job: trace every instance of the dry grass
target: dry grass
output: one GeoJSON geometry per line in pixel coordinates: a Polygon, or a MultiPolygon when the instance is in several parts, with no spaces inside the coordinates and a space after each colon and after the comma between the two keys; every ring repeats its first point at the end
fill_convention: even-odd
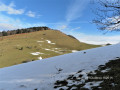
{"type": "Polygon", "coordinates": [[[91,45],[80,42],[78,40],[74,39],[59,31],[55,30],[47,30],[45,31],[41,31],[29,33],[24,34],[20,34],[8,36],[3,37],[3,41],[1,38],[0,41],[0,68],[14,65],[22,63],[23,61],[27,61],[38,60],[38,57],[47,58],[51,57],[68,53],[71,53],[71,50],[82,50],[92,48],[99,47],[95,45],[91,45]],[[40,52],[45,54],[38,55],[36,56],[29,53],[33,53],[34,52],[40,52]],[[48,40],[53,41],[51,42],[56,44],[50,44],[45,40],[48,40]],[[43,42],[36,42],[38,41],[45,41],[43,42]],[[49,49],[51,50],[45,50],[45,48],[49,49]],[[55,49],[55,48],[59,48],[60,49],[55,49]],[[53,50],[55,51],[52,51],[53,50]]]}

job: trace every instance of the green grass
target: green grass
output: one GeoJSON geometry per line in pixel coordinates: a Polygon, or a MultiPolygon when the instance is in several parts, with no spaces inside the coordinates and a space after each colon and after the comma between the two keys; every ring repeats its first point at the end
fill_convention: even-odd
{"type": "Polygon", "coordinates": [[[71,37],[70,37],[63,33],[59,31],[55,30],[44,30],[42,31],[34,32],[30,33],[20,34],[8,36],[4,36],[3,39],[1,37],[0,42],[0,68],[6,67],[18,64],[20,64],[25,61],[29,61],[38,60],[38,57],[47,58],[64,54],[73,52],[71,51],[74,50],[81,50],[93,48],[98,47],[100,46],[95,45],[91,45],[80,42],[77,40],[71,37]],[[38,52],[45,53],[40,55],[35,56],[29,53],[33,53],[34,52],[38,52]],[[49,40],[53,42],[51,43],[57,43],[55,44],[50,44],[45,40],[49,40]],[[50,49],[48,52],[48,50],[45,50],[45,48],[50,49]],[[45,41],[43,42],[36,42],[38,41],[45,41]],[[55,48],[59,48],[60,49],[55,49],[55,48]],[[56,50],[54,51],[50,51],[51,50],[56,50]]]}

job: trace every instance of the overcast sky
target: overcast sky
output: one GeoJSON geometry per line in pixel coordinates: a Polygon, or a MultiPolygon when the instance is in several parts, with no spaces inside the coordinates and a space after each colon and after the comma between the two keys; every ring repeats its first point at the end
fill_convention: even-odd
{"type": "Polygon", "coordinates": [[[102,31],[98,30],[96,26],[92,23],[91,23],[95,16],[91,9],[91,8],[94,9],[96,8],[91,4],[89,0],[0,0],[0,30],[10,30],[19,28],[23,28],[37,26],[47,26],[51,28],[60,30],[65,33],[68,34],[70,34],[74,36],[81,41],[84,42],[92,44],[103,44],[110,43],[114,44],[120,42],[120,32],[108,32],[107,34],[103,34],[107,31],[102,31]]]}

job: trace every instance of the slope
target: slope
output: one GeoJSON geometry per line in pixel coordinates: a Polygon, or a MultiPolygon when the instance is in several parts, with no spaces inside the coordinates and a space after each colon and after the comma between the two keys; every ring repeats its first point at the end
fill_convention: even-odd
{"type": "MultiPolygon", "coordinates": [[[[93,71],[97,69],[99,65],[103,65],[109,61],[109,60],[114,59],[117,57],[120,57],[120,44],[115,44],[117,45],[113,45],[102,47],[97,48],[81,51],[80,51],[73,53],[63,55],[49,58],[41,60],[31,62],[14,66],[9,67],[1,69],[0,70],[0,89],[3,90],[54,90],[54,83],[58,80],[63,80],[72,74],[77,76],[78,74],[77,72],[81,73],[84,77],[88,77],[86,76],[88,72],[93,71]]],[[[77,90],[77,89],[67,89],[66,87],[61,87],[65,89],[56,88],[58,89],[56,90],[77,90]]],[[[76,84],[85,82],[85,78],[81,79],[82,80],[77,83],[75,81],[74,85],[76,84]]],[[[95,82],[95,84],[98,84],[102,82],[100,82],[95,82]]],[[[73,84],[73,82],[72,82],[68,85],[73,84]]],[[[88,89],[84,89],[83,90],[87,90],[88,89]]],[[[83,89],[78,89],[79,90],[81,90],[83,89]]]]}
{"type": "Polygon", "coordinates": [[[78,40],[74,39],[59,31],[55,30],[41,30],[43,31],[38,31],[30,33],[19,34],[7,36],[4,36],[3,39],[1,37],[0,46],[0,68],[9,66],[18,64],[23,63],[40,59],[47,58],[64,54],[74,52],[72,51],[87,49],[97,47],[99,47],[95,45],[91,45],[80,42],[78,40]]]}

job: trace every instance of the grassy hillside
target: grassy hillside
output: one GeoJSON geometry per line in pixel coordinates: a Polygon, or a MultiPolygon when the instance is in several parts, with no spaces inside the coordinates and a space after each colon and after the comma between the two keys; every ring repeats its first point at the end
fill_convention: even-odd
{"type": "Polygon", "coordinates": [[[92,48],[99,47],[95,45],[91,45],[80,42],[77,40],[59,31],[55,30],[42,30],[44,31],[40,31],[29,33],[21,34],[6,36],[3,37],[3,40],[1,37],[0,42],[0,68],[5,67],[22,63],[26,62],[31,61],[37,60],[43,58],[47,58],[51,57],[68,53],[70,53],[74,50],[82,50],[92,48]]]}

